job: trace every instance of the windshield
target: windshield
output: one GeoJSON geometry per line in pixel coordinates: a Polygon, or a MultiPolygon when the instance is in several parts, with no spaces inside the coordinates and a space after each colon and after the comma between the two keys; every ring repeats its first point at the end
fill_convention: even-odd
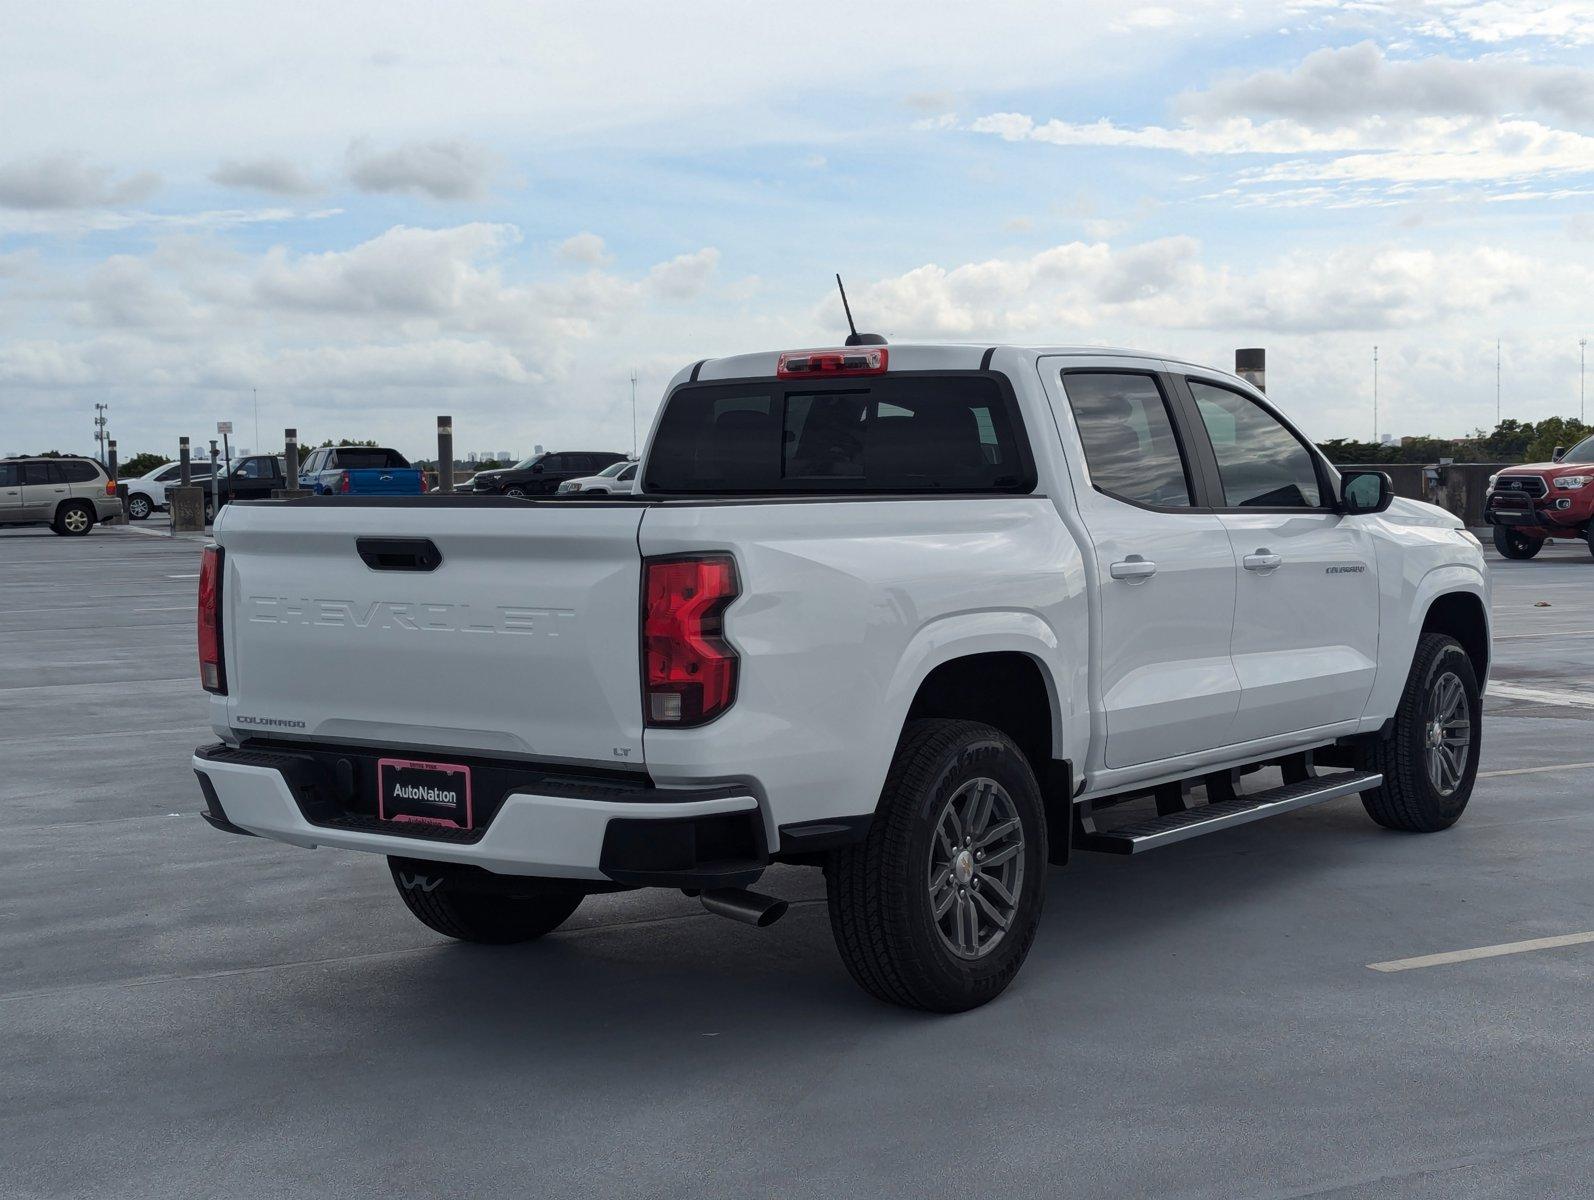
{"type": "Polygon", "coordinates": [[[1562,457],[1562,462],[1581,463],[1594,463],[1594,435],[1578,443],[1562,457]]]}
{"type": "Polygon", "coordinates": [[[527,470],[542,459],[544,455],[539,454],[527,458],[515,464],[511,469],[516,470],[527,470]]]}
{"type": "Polygon", "coordinates": [[[607,467],[597,474],[599,478],[615,478],[631,464],[623,460],[607,467]]]}

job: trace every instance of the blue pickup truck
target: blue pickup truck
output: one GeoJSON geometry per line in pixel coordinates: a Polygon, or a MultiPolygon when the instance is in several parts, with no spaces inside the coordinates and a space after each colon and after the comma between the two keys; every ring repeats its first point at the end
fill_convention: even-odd
{"type": "Polygon", "coordinates": [[[319,495],[370,495],[423,494],[427,490],[422,469],[411,466],[403,455],[393,449],[367,446],[346,446],[342,447],[325,447],[312,451],[301,466],[299,487],[319,495]]]}

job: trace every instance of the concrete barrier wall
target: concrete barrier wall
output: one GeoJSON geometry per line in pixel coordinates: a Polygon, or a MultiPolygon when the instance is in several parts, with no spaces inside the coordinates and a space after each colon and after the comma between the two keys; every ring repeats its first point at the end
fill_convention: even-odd
{"type": "Polygon", "coordinates": [[[1374,464],[1337,465],[1341,472],[1364,470],[1386,472],[1391,478],[1397,495],[1436,504],[1459,517],[1469,527],[1482,526],[1487,481],[1490,476],[1514,464],[1500,463],[1425,464],[1409,463],[1380,463],[1374,464]]]}

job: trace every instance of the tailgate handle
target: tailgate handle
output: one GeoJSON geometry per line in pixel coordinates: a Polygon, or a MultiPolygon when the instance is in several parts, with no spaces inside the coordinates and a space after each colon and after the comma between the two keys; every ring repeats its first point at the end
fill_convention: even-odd
{"type": "Polygon", "coordinates": [[[374,570],[431,572],[441,564],[442,556],[431,539],[362,537],[356,540],[358,553],[367,566],[374,570]]]}

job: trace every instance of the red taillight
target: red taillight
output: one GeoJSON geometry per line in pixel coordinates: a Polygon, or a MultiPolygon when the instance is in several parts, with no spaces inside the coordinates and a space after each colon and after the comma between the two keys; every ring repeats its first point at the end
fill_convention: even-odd
{"type": "Polygon", "coordinates": [[[418,487],[419,494],[428,494],[428,488],[426,472],[423,470],[417,472],[419,476],[418,487]]]}
{"type": "Polygon", "coordinates": [[[723,638],[723,612],[740,593],[734,561],[727,554],[648,560],[644,565],[643,655],[644,659],[644,718],[648,726],[682,727],[702,724],[720,715],[735,700],[738,654],[723,638]]]}
{"type": "Polygon", "coordinates": [[[340,492],[346,494],[350,493],[351,489],[349,472],[344,471],[340,473],[340,492]]]}
{"type": "Polygon", "coordinates": [[[197,631],[201,683],[205,690],[218,694],[226,694],[226,681],[223,657],[222,622],[222,580],[223,552],[219,547],[209,546],[203,552],[198,587],[197,631]]]}
{"type": "Polygon", "coordinates": [[[115,479],[107,478],[105,492],[106,496],[117,496],[117,483],[115,479]]]}
{"type": "Polygon", "coordinates": [[[783,353],[779,358],[776,373],[778,378],[802,378],[848,376],[876,374],[886,372],[888,363],[888,350],[882,347],[835,349],[783,353]]]}

